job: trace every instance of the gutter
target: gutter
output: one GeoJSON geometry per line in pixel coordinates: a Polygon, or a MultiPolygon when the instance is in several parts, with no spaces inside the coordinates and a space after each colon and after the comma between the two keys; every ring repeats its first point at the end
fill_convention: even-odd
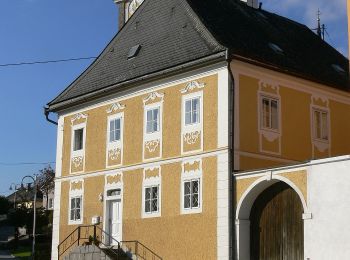
{"type": "Polygon", "coordinates": [[[50,111],[48,107],[44,107],[44,114],[47,121],[55,125],[57,125],[59,124],[55,121],[49,118],[50,111]]]}
{"type": "Polygon", "coordinates": [[[201,67],[214,62],[224,60],[226,56],[226,51],[222,51],[215,54],[196,60],[160,71],[142,76],[116,84],[108,86],[102,89],[92,92],[52,105],[48,104],[48,106],[45,110],[45,113],[56,112],[60,110],[86,102],[96,98],[102,97],[117,92],[122,91],[139,82],[143,80],[143,83],[147,82],[163,77],[178,73],[179,71],[183,72],[186,70],[192,69],[195,67],[201,67]]]}

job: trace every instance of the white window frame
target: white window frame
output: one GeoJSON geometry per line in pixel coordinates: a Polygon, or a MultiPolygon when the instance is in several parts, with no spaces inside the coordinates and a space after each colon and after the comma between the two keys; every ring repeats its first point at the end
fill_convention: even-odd
{"type": "Polygon", "coordinates": [[[201,180],[200,178],[195,178],[193,179],[189,179],[183,180],[183,185],[184,193],[183,200],[184,200],[183,204],[184,210],[192,210],[197,209],[201,207],[200,202],[201,204],[200,200],[201,188],[200,190],[201,180]],[[198,206],[196,207],[195,208],[192,204],[192,198],[194,194],[192,188],[192,183],[195,183],[193,182],[198,182],[198,206]],[[190,196],[190,207],[188,208],[185,207],[185,196],[186,198],[185,189],[185,183],[190,183],[191,187],[190,189],[191,189],[189,196],[190,196]]]}
{"type": "Polygon", "coordinates": [[[182,96],[181,117],[181,148],[182,154],[186,154],[204,150],[203,149],[203,142],[204,138],[203,125],[203,108],[204,106],[203,91],[199,91],[185,95],[182,96]],[[186,101],[191,100],[196,98],[199,98],[200,107],[199,110],[200,115],[199,116],[199,122],[197,123],[190,124],[186,125],[186,101]],[[195,131],[199,131],[201,135],[201,145],[200,149],[191,151],[184,152],[183,147],[184,149],[184,135],[188,133],[197,132],[195,131]]]}
{"type": "Polygon", "coordinates": [[[146,105],[144,105],[144,113],[143,142],[143,157],[144,161],[155,160],[153,159],[161,158],[162,154],[162,139],[163,119],[163,101],[159,102],[153,103],[146,105]],[[147,133],[147,111],[152,110],[158,108],[159,110],[159,130],[155,132],[149,133],[147,133]],[[145,146],[146,142],[150,141],[154,141],[152,140],[159,140],[160,153],[159,156],[150,158],[149,159],[145,159],[145,146]]]}
{"type": "MultiPolygon", "coordinates": [[[[315,106],[312,106],[312,112],[311,110],[312,116],[312,132],[313,140],[324,143],[328,144],[330,141],[330,120],[329,109],[319,107],[315,106]],[[317,128],[315,116],[315,112],[317,112],[321,113],[321,115],[324,113],[326,114],[326,120],[327,126],[326,124],[327,130],[327,139],[317,137],[317,132],[316,134],[317,128]]],[[[321,137],[323,134],[323,130],[322,125],[323,121],[322,121],[321,122],[321,137]]],[[[321,121],[322,119],[322,117],[321,117],[321,121]]]]}
{"type": "Polygon", "coordinates": [[[162,199],[162,195],[161,174],[161,169],[159,166],[152,168],[144,169],[144,174],[142,189],[142,218],[148,218],[161,217],[161,212],[162,202],[161,204],[162,199]],[[157,186],[158,188],[158,211],[156,211],[146,212],[145,206],[146,196],[146,188],[154,187],[157,186]],[[145,178],[146,170],[155,170],[153,169],[158,169],[159,173],[159,177],[155,177],[145,178]]]}
{"type": "Polygon", "coordinates": [[[83,223],[84,209],[84,181],[82,180],[77,180],[79,181],[74,181],[70,183],[69,201],[68,214],[68,225],[79,225],[83,223]],[[76,198],[77,198],[79,197],[81,198],[80,213],[80,220],[71,220],[71,199],[76,198]],[[72,184],[76,182],[82,182],[82,189],[78,190],[73,190],[72,192],[72,184]]]}
{"type": "Polygon", "coordinates": [[[124,113],[122,112],[120,113],[119,113],[108,116],[107,120],[107,124],[106,143],[106,164],[107,168],[113,167],[116,165],[108,165],[109,157],[109,150],[117,149],[119,148],[121,152],[120,157],[121,155],[121,163],[118,165],[122,164],[123,160],[123,150],[124,130],[124,113]],[[120,140],[110,142],[110,122],[117,119],[120,119],[120,125],[121,123],[120,132],[120,140]]]}
{"type": "Polygon", "coordinates": [[[260,118],[259,122],[260,126],[260,129],[264,131],[268,131],[273,132],[280,133],[281,127],[281,116],[280,99],[279,97],[270,95],[263,93],[262,93],[258,96],[260,96],[259,100],[260,112],[259,118],[260,118]],[[270,123],[269,121],[270,127],[266,126],[264,126],[264,116],[263,118],[264,112],[264,107],[263,103],[264,99],[269,101],[270,111],[270,123]],[[277,123],[277,129],[273,128],[272,127],[272,111],[271,107],[272,101],[276,101],[277,103],[277,113],[276,117],[277,123]]]}
{"type": "Polygon", "coordinates": [[[157,107],[147,107],[145,112],[146,120],[146,127],[145,125],[146,134],[151,134],[156,133],[160,131],[160,107],[156,106],[157,107]],[[157,128],[155,131],[153,128],[151,132],[148,132],[148,123],[151,122],[152,122],[152,129],[154,125],[153,122],[156,122],[157,124],[157,128]],[[158,116],[156,120],[153,118],[154,114],[154,110],[155,111],[158,110],[158,116]],[[152,120],[149,121],[148,118],[148,112],[149,112],[151,111],[152,116],[152,120]]]}
{"type": "Polygon", "coordinates": [[[83,157],[83,170],[79,172],[74,172],[74,174],[76,174],[84,171],[85,167],[85,159],[86,141],[86,122],[83,123],[75,125],[72,126],[71,141],[71,151],[70,170],[71,174],[72,172],[71,173],[72,167],[72,159],[76,157],[83,157]],[[83,129],[83,142],[82,146],[83,146],[81,150],[78,150],[74,151],[75,133],[76,130],[80,130],[78,129],[83,129]]]}
{"type": "Polygon", "coordinates": [[[203,182],[202,165],[202,161],[200,160],[195,160],[196,162],[199,161],[200,163],[200,170],[198,170],[187,172],[184,171],[184,165],[187,163],[192,163],[195,161],[184,161],[182,164],[181,185],[181,191],[180,196],[181,196],[180,200],[181,204],[181,214],[197,214],[202,213],[203,203],[203,182]],[[199,183],[199,207],[191,208],[185,208],[185,195],[184,186],[185,182],[193,181],[198,179],[199,183]]]}

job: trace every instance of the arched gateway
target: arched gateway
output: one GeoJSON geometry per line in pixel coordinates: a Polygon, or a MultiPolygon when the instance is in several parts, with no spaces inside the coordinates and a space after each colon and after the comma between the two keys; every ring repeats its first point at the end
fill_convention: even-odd
{"type": "Polygon", "coordinates": [[[303,222],[302,218],[303,210],[302,204],[296,192],[288,185],[282,182],[278,182],[268,188],[259,195],[253,205],[250,216],[250,250],[251,260],[303,260],[303,222]]]}
{"type": "Polygon", "coordinates": [[[275,175],[270,179],[262,178],[256,181],[244,192],[237,205],[236,218],[237,254],[237,259],[242,260],[250,259],[253,260],[302,260],[304,255],[304,225],[303,214],[308,212],[305,200],[300,190],[294,184],[284,177],[275,175]]]}

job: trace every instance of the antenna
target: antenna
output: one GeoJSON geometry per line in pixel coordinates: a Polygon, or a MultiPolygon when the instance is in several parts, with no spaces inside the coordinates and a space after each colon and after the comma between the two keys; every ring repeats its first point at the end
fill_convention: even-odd
{"type": "Polygon", "coordinates": [[[322,24],[321,26],[321,14],[320,9],[318,9],[317,14],[317,24],[318,24],[317,28],[313,29],[312,30],[316,31],[317,35],[323,40],[325,39],[325,31],[326,29],[325,24],[322,24]]]}

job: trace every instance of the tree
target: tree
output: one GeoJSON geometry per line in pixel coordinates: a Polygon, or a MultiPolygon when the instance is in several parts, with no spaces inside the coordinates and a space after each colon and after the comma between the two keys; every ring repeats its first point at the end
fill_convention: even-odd
{"type": "Polygon", "coordinates": [[[38,184],[38,190],[40,190],[45,197],[46,195],[46,205],[48,205],[48,200],[49,194],[54,188],[54,183],[55,173],[54,169],[52,169],[50,165],[49,166],[41,170],[40,169],[40,173],[37,178],[38,184]]]}
{"type": "Polygon", "coordinates": [[[7,214],[9,209],[10,209],[11,205],[10,201],[5,197],[4,196],[0,196],[0,215],[4,215],[7,214]]]}

